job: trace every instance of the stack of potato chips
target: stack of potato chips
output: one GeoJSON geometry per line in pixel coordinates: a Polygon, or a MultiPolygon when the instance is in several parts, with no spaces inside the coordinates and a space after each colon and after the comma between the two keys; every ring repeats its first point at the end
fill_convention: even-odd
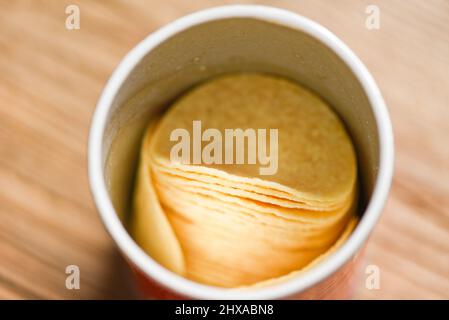
{"type": "MultiPolygon", "coordinates": [[[[226,75],[212,80],[195,88],[182,97],[159,119],[150,125],[143,141],[135,194],[132,233],[138,244],[156,260],[169,269],[188,278],[202,283],[229,288],[252,285],[293,273],[322,258],[337,243],[342,243],[355,225],[354,213],[357,191],[357,170],[355,153],[350,139],[342,123],[327,104],[317,96],[299,85],[279,77],[249,73],[226,75]],[[215,129],[222,133],[227,129],[276,129],[278,133],[275,150],[277,159],[277,171],[271,175],[260,175],[261,163],[225,164],[185,163],[171,160],[171,151],[175,143],[170,137],[173,131],[180,128],[194,136],[192,125],[193,121],[201,121],[202,129],[215,129]]],[[[200,141],[202,148],[208,143],[200,141]]],[[[223,145],[223,153],[229,151],[223,145]]]]}

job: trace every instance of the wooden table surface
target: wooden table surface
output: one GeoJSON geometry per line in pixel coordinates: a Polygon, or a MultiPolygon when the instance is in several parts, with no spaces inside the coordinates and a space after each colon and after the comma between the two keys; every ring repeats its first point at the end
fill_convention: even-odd
{"type": "MultiPolygon", "coordinates": [[[[129,272],[99,220],[89,191],[86,166],[86,146],[90,120],[97,100],[106,80],[123,55],[146,35],[178,17],[202,8],[234,2],[230,1],[185,1],[181,0],[147,1],[3,1],[0,7],[0,298],[135,298],[136,294],[130,280],[129,272]],[[73,264],[79,266],[81,273],[81,290],[67,290],[65,268],[73,264]],[[67,30],[65,8],[71,4],[79,5],[81,15],[80,30],[67,30]]],[[[286,1],[250,1],[286,8],[313,19],[330,29],[353,49],[368,66],[382,91],[390,110],[394,127],[396,150],[395,176],[391,194],[383,216],[373,235],[366,251],[366,263],[380,266],[380,290],[367,290],[362,276],[355,298],[449,298],[449,1],[329,1],[286,1]],[[365,26],[367,4],[377,5],[380,10],[380,30],[368,30],[365,26]]]]}

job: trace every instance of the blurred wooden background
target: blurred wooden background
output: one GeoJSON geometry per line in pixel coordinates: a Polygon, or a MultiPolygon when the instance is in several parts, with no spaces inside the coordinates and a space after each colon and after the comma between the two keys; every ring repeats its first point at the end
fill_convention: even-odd
{"type": "MultiPolygon", "coordinates": [[[[0,5],[0,298],[136,298],[128,271],[99,220],[89,191],[86,169],[86,145],[90,120],[94,107],[107,78],[124,54],[149,33],[180,16],[202,8],[236,2],[232,1],[186,1],[182,0],[128,1],[11,1],[1,0],[0,5]],[[65,267],[72,264],[79,265],[81,272],[81,289],[72,291],[65,288],[65,267]],[[68,4],[77,4],[81,12],[81,30],[67,30],[65,9],[68,4]]],[[[381,221],[372,237],[366,252],[366,263],[378,265],[381,272],[381,289],[368,291],[361,280],[355,298],[449,298],[449,1],[349,1],[274,0],[240,2],[273,5],[289,9],[313,19],[330,29],[353,49],[368,66],[380,86],[390,110],[394,126],[396,145],[396,170],[392,193],[381,221]],[[380,7],[380,30],[365,29],[366,8],[370,3],[380,7]]]]}

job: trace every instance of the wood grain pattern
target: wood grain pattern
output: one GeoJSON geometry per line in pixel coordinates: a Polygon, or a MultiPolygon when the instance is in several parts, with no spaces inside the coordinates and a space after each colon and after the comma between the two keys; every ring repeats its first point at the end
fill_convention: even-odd
{"type": "MultiPolygon", "coordinates": [[[[91,114],[106,80],[122,56],[146,35],[166,23],[187,13],[203,8],[236,1],[183,1],[179,0],[151,1],[0,1],[0,298],[133,298],[137,296],[128,278],[129,273],[98,218],[89,192],[86,169],[86,144],[91,114]],[[70,31],[65,28],[65,6],[77,2],[81,11],[81,29],[70,31]],[[73,291],[65,289],[65,266],[77,264],[81,270],[81,290],[73,291]]],[[[349,1],[239,1],[279,6],[298,12],[326,26],[350,46],[368,66],[380,86],[391,112],[397,149],[395,177],[392,192],[383,216],[366,250],[366,264],[379,265],[381,273],[381,290],[366,290],[362,278],[355,298],[449,298],[449,1],[349,1]],[[381,11],[381,29],[370,31],[364,27],[367,4],[377,4],[381,11]]]]}

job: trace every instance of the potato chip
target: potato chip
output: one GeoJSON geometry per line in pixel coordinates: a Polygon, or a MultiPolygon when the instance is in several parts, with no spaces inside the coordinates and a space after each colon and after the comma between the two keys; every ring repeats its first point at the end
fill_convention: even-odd
{"type": "Polygon", "coordinates": [[[349,136],[340,120],[326,103],[313,93],[297,84],[283,78],[261,74],[246,73],[221,76],[196,87],[176,101],[160,119],[147,130],[142,147],[134,203],[133,235],[138,243],[156,260],[168,268],[194,281],[226,288],[249,288],[277,283],[299,273],[322,260],[344,242],[354,227],[357,195],[357,172],[355,152],[349,136]],[[265,167],[270,166],[270,170],[260,171],[265,167]]]}

